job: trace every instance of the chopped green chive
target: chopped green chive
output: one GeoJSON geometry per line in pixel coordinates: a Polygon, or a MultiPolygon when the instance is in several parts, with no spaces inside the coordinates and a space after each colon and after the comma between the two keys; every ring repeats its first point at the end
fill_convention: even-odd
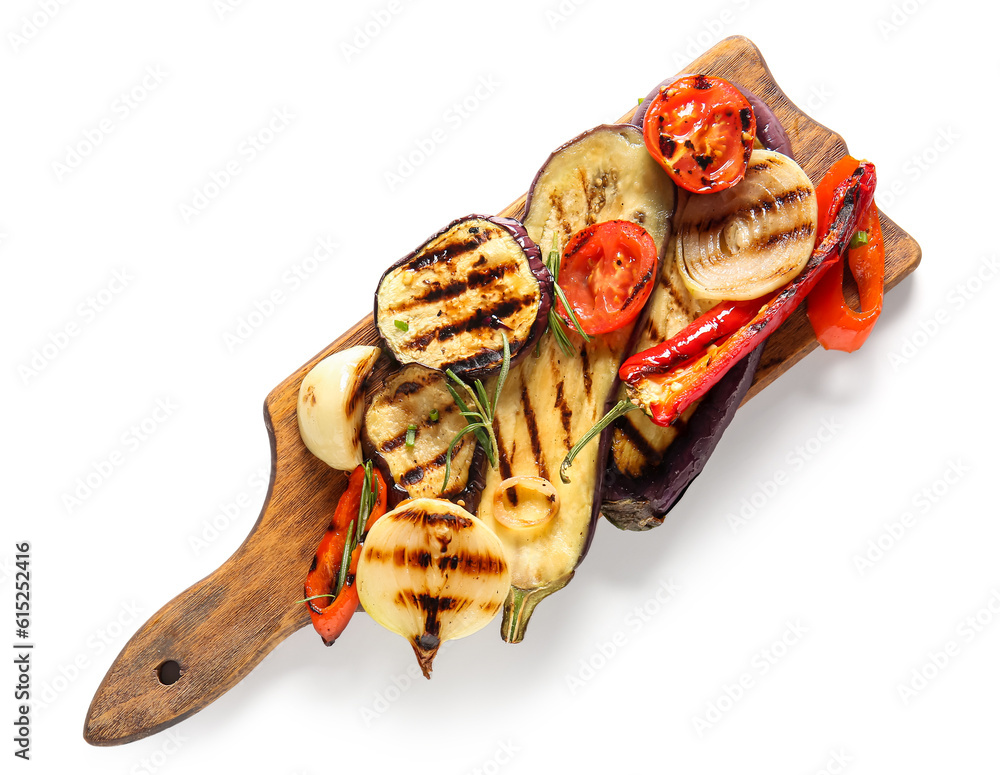
{"type": "Polygon", "coordinates": [[[405,443],[406,447],[411,447],[415,446],[415,437],[417,428],[416,425],[410,424],[407,429],[405,443]]]}
{"type": "Polygon", "coordinates": [[[436,408],[430,411],[430,420],[433,422],[437,422],[439,419],[439,412],[436,408]]]}
{"type": "Polygon", "coordinates": [[[405,332],[409,330],[409,325],[405,320],[395,319],[394,322],[395,327],[400,330],[405,332]]]}
{"type": "Polygon", "coordinates": [[[868,244],[869,240],[867,232],[862,230],[855,233],[850,241],[849,246],[850,249],[856,249],[864,245],[868,244]]]}

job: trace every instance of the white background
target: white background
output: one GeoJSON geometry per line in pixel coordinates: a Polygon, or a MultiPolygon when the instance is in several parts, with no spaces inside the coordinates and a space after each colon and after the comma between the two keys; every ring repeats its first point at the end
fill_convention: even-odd
{"type": "MultiPolygon", "coordinates": [[[[233,3],[54,2],[10,0],[0,13],[0,224],[4,514],[0,544],[0,610],[12,610],[14,542],[32,542],[34,690],[32,761],[24,769],[94,773],[404,771],[529,773],[579,770],[785,773],[996,772],[1000,685],[1000,534],[995,503],[996,241],[996,7],[910,0],[809,5],[747,0],[708,3],[511,1],[494,8],[465,2],[233,3]],[[660,530],[626,535],[603,523],[574,583],[539,606],[523,645],[504,645],[493,626],[443,651],[431,682],[413,679],[409,646],[362,616],[331,650],[307,629],[288,639],[234,690],[169,732],[116,748],[91,748],[81,738],[84,714],[101,678],[130,635],[166,601],[222,563],[246,536],[260,508],[269,456],[260,406],[271,388],[369,311],[374,284],[382,269],[456,216],[497,211],[522,193],[548,151],[586,128],[618,116],[657,83],[720,38],[739,32],[755,40],[788,97],[879,165],[881,207],[922,244],[923,264],[887,297],[884,317],[866,347],[854,355],[814,353],[741,411],[708,468],[660,530]],[[239,173],[191,218],[182,211],[232,159],[239,173]],[[284,299],[237,346],[225,341],[274,290],[284,299]],[[252,160],[239,147],[281,114],[285,126],[252,160]],[[116,452],[120,464],[76,504],[66,498],[116,452]],[[442,139],[410,171],[398,166],[436,131],[442,139]],[[338,242],[334,256],[313,264],[319,239],[338,242]],[[69,152],[99,130],[100,145],[76,158],[69,152]],[[245,503],[226,524],[221,510],[240,499],[245,503]],[[678,590],[663,604],[657,592],[672,583],[678,590]],[[935,674],[932,654],[953,654],[935,674]]],[[[3,689],[1,754],[10,762],[16,701],[3,689]]],[[[0,644],[15,640],[10,615],[0,626],[0,644]]],[[[3,686],[17,679],[6,658],[3,686]]]]}

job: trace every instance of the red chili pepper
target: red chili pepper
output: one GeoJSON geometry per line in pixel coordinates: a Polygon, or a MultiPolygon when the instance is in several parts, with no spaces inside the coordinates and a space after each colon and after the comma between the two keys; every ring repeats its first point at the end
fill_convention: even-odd
{"type": "Polygon", "coordinates": [[[762,342],[789,317],[825,273],[842,255],[857,228],[861,215],[873,202],[876,179],[874,165],[862,161],[850,176],[833,192],[829,213],[829,230],[813,252],[802,272],[769,299],[750,302],[722,302],[689,326],[676,337],[626,360],[619,371],[631,401],[645,410],[656,424],[666,426],[674,422],[688,406],[700,398],[738,361],[762,342]],[[734,324],[751,312],[755,304],[759,310],[723,340],[734,324]]]}
{"type": "MultiPolygon", "coordinates": [[[[883,300],[885,267],[883,238],[877,208],[872,205],[866,209],[858,226],[866,236],[867,242],[847,251],[847,262],[858,286],[861,310],[856,311],[847,304],[843,289],[844,259],[838,260],[820,280],[807,299],[807,313],[819,343],[826,349],[853,352],[863,345],[881,313],[883,300]]],[[[846,155],[834,165],[817,188],[817,199],[822,212],[835,187],[856,168],[858,161],[846,155]]],[[[819,226],[821,235],[826,225],[821,219],[819,226]]]]}
{"type": "MultiPolygon", "coordinates": [[[[335,598],[325,597],[334,594],[340,572],[345,547],[352,522],[356,525],[365,487],[365,466],[358,466],[351,474],[347,488],[339,500],[330,524],[320,542],[314,559],[305,581],[305,596],[314,627],[329,647],[343,631],[359,605],[355,579],[363,539],[352,552],[348,571],[343,587],[335,598]]],[[[376,501],[369,514],[364,530],[365,534],[386,511],[387,491],[383,477],[376,467],[373,472],[372,483],[377,482],[376,501]]]]}
{"type": "Polygon", "coordinates": [[[732,333],[753,320],[762,307],[775,296],[775,292],[753,300],[736,301],[720,303],[699,317],[666,342],[631,357],[621,365],[619,377],[626,382],[635,381],[641,376],[665,372],[677,364],[703,353],[709,346],[732,333]]]}

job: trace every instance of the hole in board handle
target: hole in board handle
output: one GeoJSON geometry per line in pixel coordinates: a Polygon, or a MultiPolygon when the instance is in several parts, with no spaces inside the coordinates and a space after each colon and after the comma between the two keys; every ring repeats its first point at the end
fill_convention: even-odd
{"type": "Polygon", "coordinates": [[[174,660],[167,660],[160,664],[157,669],[157,673],[160,683],[166,686],[172,685],[178,681],[181,675],[181,668],[179,663],[174,660]]]}

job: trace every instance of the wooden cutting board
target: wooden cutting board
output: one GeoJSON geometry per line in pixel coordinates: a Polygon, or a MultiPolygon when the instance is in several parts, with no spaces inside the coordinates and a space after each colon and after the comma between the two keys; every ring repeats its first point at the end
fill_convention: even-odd
{"type": "MultiPolygon", "coordinates": [[[[98,688],[85,720],[84,738],[94,746],[126,743],[162,730],[199,711],[239,682],[280,642],[310,621],[302,603],[304,577],[347,477],[331,469],[308,452],[300,440],[296,417],[297,395],[302,378],[319,360],[338,350],[357,344],[375,344],[378,338],[370,316],[353,327],[277,386],[265,399],[264,418],[271,442],[272,464],[270,484],[262,512],[244,543],[220,568],[170,601],[147,621],[124,647],[98,688]]],[[[686,71],[724,76],[757,93],[774,111],[789,133],[794,155],[812,179],[818,180],[835,160],[848,151],[844,140],[800,111],[777,86],[757,47],[744,37],[730,37],[719,43],[694,61],[686,71]]],[[[818,345],[801,309],[769,339],[748,400],[818,345]]],[[[891,288],[919,265],[921,251],[916,242],[883,214],[882,220],[886,251],[886,288],[891,288]]],[[[523,215],[523,196],[499,214],[515,217],[523,215]]],[[[651,86],[670,73],[652,73],[651,86]]],[[[386,266],[398,257],[385,255],[386,266]]],[[[634,108],[619,120],[630,120],[634,108]]],[[[379,384],[378,373],[368,384],[379,384]]],[[[428,234],[438,227],[428,224],[428,234]]]]}

